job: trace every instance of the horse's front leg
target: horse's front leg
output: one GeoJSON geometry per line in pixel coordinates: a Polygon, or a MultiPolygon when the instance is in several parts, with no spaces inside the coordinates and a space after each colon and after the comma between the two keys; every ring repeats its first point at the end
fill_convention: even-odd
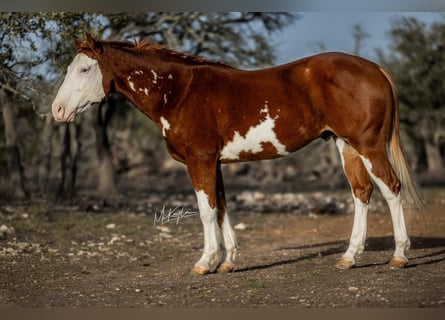
{"type": "Polygon", "coordinates": [[[188,158],[187,165],[188,171],[194,187],[197,199],[200,216],[203,225],[204,237],[204,246],[203,253],[200,259],[193,268],[193,272],[197,274],[202,275],[212,272],[217,268],[221,260],[222,255],[221,248],[221,233],[218,225],[217,212],[216,187],[217,160],[205,157],[188,158]]]}
{"type": "Polygon", "coordinates": [[[220,265],[218,269],[219,272],[232,272],[234,269],[234,262],[236,254],[237,248],[237,243],[234,231],[231,225],[228,214],[223,181],[220,165],[217,165],[217,184],[216,182],[217,189],[217,210],[218,224],[220,227],[223,239],[223,256],[220,265]]]}

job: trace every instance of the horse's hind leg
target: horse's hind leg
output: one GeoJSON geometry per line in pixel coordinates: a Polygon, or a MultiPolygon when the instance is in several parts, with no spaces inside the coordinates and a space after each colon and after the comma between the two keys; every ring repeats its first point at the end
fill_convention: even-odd
{"type": "Polygon", "coordinates": [[[371,180],[365,167],[359,155],[356,150],[339,138],[337,138],[336,141],[337,147],[340,153],[345,174],[351,187],[354,200],[355,209],[353,226],[349,245],[347,250],[340,260],[336,263],[336,267],[342,269],[347,269],[355,265],[355,256],[363,252],[366,238],[368,204],[373,188],[371,180]]]}
{"type": "Polygon", "coordinates": [[[401,268],[405,266],[408,260],[405,255],[405,251],[409,249],[410,243],[405,224],[400,192],[401,188],[400,180],[397,178],[389,161],[385,151],[376,151],[372,152],[365,152],[362,158],[364,164],[368,172],[379,188],[382,194],[389,206],[393,225],[395,242],[395,251],[393,257],[390,262],[391,267],[401,268]]]}

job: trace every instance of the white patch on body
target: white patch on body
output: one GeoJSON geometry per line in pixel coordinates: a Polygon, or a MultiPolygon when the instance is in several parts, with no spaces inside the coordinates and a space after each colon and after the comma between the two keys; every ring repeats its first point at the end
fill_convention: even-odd
{"type": "Polygon", "coordinates": [[[239,131],[235,131],[233,139],[225,145],[221,152],[221,159],[230,160],[238,160],[241,152],[259,153],[259,152],[263,151],[263,143],[270,143],[275,147],[277,154],[283,156],[289,154],[286,150],[285,146],[278,140],[274,130],[275,126],[275,120],[279,117],[271,118],[266,100],[264,108],[260,110],[260,114],[266,113],[265,119],[261,121],[258,125],[250,127],[245,136],[240,135],[239,131]]]}
{"type": "Polygon", "coordinates": [[[173,78],[172,74],[169,74],[168,77],[168,79],[172,80],[173,78]]]}
{"type": "Polygon", "coordinates": [[[169,122],[163,117],[160,118],[160,119],[162,126],[162,134],[165,138],[166,136],[166,131],[170,129],[171,128],[169,122]]]}
{"type": "Polygon", "coordinates": [[[149,90],[146,88],[144,88],[144,92],[146,96],[148,96],[149,90]]]}
{"type": "Polygon", "coordinates": [[[136,92],[135,85],[134,87],[134,82],[131,81],[132,76],[130,74],[127,78],[127,81],[129,86],[132,91],[136,92]]]}
{"type": "Polygon", "coordinates": [[[269,112],[268,106],[268,102],[266,99],[264,106],[264,108],[260,110],[260,113],[264,113],[268,114],[269,112]]]}
{"type": "Polygon", "coordinates": [[[164,94],[163,99],[164,97],[164,105],[166,105],[168,101],[167,98],[167,94],[164,94]]]}
{"type": "Polygon", "coordinates": [[[157,79],[158,77],[157,73],[153,70],[151,70],[152,76],[153,74],[153,78],[152,82],[155,84],[157,83],[157,79]]]}

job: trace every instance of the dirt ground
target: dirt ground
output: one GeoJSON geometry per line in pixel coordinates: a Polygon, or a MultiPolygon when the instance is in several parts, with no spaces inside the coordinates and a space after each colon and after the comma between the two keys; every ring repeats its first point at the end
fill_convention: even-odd
{"type": "MultiPolygon", "coordinates": [[[[262,213],[236,208],[231,213],[232,224],[236,226],[239,245],[236,270],[229,274],[216,273],[205,276],[191,275],[192,265],[199,259],[203,244],[201,223],[194,211],[196,206],[191,196],[175,202],[174,198],[159,198],[156,205],[149,201],[105,206],[86,201],[80,204],[52,205],[37,199],[27,203],[0,203],[0,307],[158,307],[168,308],[187,307],[441,307],[445,306],[445,189],[429,189],[424,192],[429,209],[413,213],[408,210],[405,214],[412,244],[407,268],[392,270],[388,264],[394,246],[390,216],[386,208],[371,208],[368,219],[368,237],[365,251],[361,256],[356,267],[349,270],[337,270],[333,265],[346,249],[352,224],[352,210],[341,213],[325,213],[313,209],[303,213],[296,210],[262,213]],[[169,212],[171,221],[166,221],[169,212]]],[[[335,193],[326,190],[322,194],[336,199],[337,195],[350,192],[346,190],[335,193]]]]}

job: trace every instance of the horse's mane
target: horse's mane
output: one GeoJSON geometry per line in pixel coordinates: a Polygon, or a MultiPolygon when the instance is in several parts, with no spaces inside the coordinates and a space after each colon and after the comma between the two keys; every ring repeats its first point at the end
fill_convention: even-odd
{"type": "MultiPolygon", "coordinates": [[[[177,59],[181,60],[184,62],[202,64],[209,64],[222,66],[229,67],[229,66],[217,61],[205,58],[201,56],[195,56],[189,55],[176,51],[172,50],[167,47],[163,45],[156,45],[144,40],[140,41],[110,41],[100,40],[99,43],[105,46],[108,46],[112,48],[119,49],[137,50],[143,53],[156,51],[162,55],[171,57],[177,59]]],[[[83,45],[78,48],[78,52],[83,52],[86,50],[91,50],[91,47],[87,43],[83,43],[83,45]]]]}

